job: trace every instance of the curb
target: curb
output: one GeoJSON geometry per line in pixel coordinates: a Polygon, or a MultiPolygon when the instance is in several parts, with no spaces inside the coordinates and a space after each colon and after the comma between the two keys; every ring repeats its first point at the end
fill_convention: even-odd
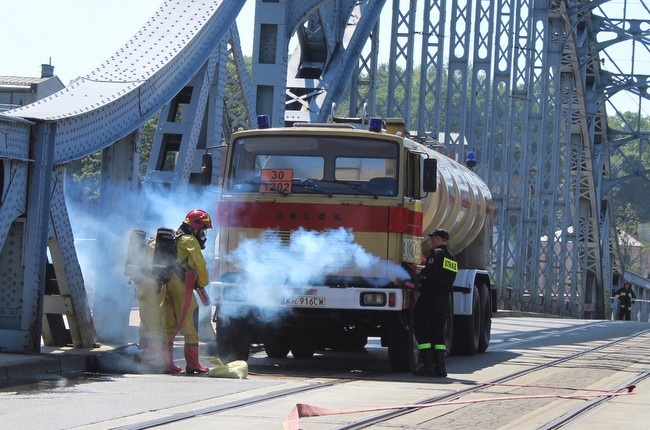
{"type": "Polygon", "coordinates": [[[39,374],[57,374],[84,371],[86,371],[88,358],[87,354],[81,353],[67,353],[59,356],[52,354],[44,354],[31,356],[18,354],[4,354],[0,355],[0,381],[15,378],[24,378],[39,374]]]}

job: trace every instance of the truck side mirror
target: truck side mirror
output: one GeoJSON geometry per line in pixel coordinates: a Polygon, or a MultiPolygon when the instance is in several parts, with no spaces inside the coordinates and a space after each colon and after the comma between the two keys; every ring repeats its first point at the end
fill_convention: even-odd
{"type": "Polygon", "coordinates": [[[212,180],[212,167],[213,163],[211,154],[206,152],[202,155],[201,176],[203,185],[206,186],[210,185],[212,180]]]}
{"type": "Polygon", "coordinates": [[[423,160],[424,165],[422,185],[424,191],[428,193],[431,192],[435,192],[437,189],[437,159],[433,158],[428,158],[423,160]]]}

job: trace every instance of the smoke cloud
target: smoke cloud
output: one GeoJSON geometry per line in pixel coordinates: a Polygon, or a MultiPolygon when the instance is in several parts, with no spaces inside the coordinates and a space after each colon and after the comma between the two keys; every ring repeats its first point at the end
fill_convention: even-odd
{"type": "MultiPolygon", "coordinates": [[[[253,303],[261,308],[259,317],[270,322],[276,318],[281,297],[293,295],[296,288],[323,284],[327,276],[346,276],[352,274],[361,277],[372,286],[379,286],[380,282],[387,278],[404,280],[409,278],[408,274],[401,266],[375,256],[365,251],[363,247],[354,242],[354,233],[350,230],[340,228],[322,233],[300,229],[293,233],[288,243],[284,243],[280,237],[270,230],[258,239],[246,239],[229,255],[223,257],[241,271],[241,278],[236,286],[241,289],[238,295],[242,295],[248,303],[253,303]]],[[[221,315],[227,317],[238,311],[228,306],[221,306],[220,311],[221,315]]]]}
{"type": "MultiPolygon", "coordinates": [[[[138,322],[129,320],[132,308],[137,305],[134,286],[124,274],[124,268],[130,234],[133,229],[143,230],[147,237],[154,235],[159,227],[178,229],[188,211],[199,208],[205,210],[213,217],[218,194],[214,192],[202,189],[198,191],[189,191],[181,199],[178,194],[168,193],[144,192],[138,197],[123,192],[119,204],[113,204],[119,210],[113,210],[106,216],[101,216],[97,208],[77,205],[67,202],[67,206],[75,239],[75,246],[83,275],[94,324],[100,342],[118,344],[137,341],[137,329],[129,324],[138,322]]],[[[208,230],[208,244],[203,252],[210,273],[213,253],[214,234],[208,230]]],[[[211,310],[200,306],[200,327],[211,323],[211,310]]]]}

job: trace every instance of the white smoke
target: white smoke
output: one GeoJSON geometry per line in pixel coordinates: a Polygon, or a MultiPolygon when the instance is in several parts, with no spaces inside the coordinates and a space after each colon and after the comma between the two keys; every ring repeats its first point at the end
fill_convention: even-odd
{"type": "MultiPolygon", "coordinates": [[[[203,189],[196,192],[189,192],[182,198],[179,193],[143,193],[139,198],[122,196],[119,211],[114,211],[106,217],[101,217],[94,211],[67,203],[77,252],[99,341],[109,343],[121,343],[137,341],[137,328],[128,325],[138,323],[129,319],[132,308],[138,304],[135,295],[135,286],[129,283],[129,278],[124,275],[125,262],[129,239],[132,229],[144,230],[146,237],[155,235],[157,228],[162,227],[175,229],[179,227],[187,213],[193,209],[203,209],[213,217],[218,194],[203,189]]],[[[209,230],[207,246],[203,253],[210,273],[213,253],[214,234],[209,230]]],[[[211,310],[200,309],[201,324],[211,324],[211,310]]]]}
{"type": "MultiPolygon", "coordinates": [[[[324,232],[307,231],[301,228],[293,233],[287,243],[283,243],[282,239],[271,231],[257,239],[246,239],[229,255],[225,256],[226,261],[232,263],[241,273],[241,278],[237,282],[237,287],[242,290],[238,293],[248,302],[260,307],[261,318],[271,320],[275,318],[280,297],[293,295],[298,287],[306,288],[315,285],[322,285],[327,276],[345,276],[351,274],[362,277],[368,284],[376,286],[386,278],[403,280],[409,278],[408,274],[401,266],[368,253],[362,246],[354,242],[354,233],[350,230],[341,228],[324,232]]],[[[220,307],[220,312],[225,316],[236,311],[233,307],[220,307]]]]}

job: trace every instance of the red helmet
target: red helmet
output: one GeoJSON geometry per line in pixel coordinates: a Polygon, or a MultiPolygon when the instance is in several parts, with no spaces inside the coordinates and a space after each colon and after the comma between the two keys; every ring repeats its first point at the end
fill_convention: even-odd
{"type": "Polygon", "coordinates": [[[184,223],[190,226],[194,232],[197,232],[203,228],[211,229],[212,227],[211,219],[208,213],[202,210],[196,209],[191,211],[187,214],[185,218],[184,223]]]}

